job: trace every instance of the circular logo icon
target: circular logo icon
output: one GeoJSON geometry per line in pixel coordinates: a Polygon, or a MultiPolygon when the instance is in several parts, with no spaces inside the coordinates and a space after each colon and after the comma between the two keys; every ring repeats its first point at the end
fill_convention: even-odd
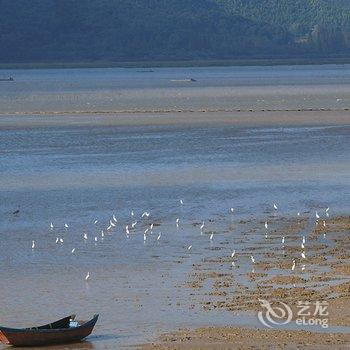
{"type": "Polygon", "coordinates": [[[273,328],[275,326],[288,324],[292,320],[293,314],[291,308],[286,304],[278,301],[279,305],[273,306],[267,301],[259,298],[259,301],[263,309],[263,310],[258,312],[258,318],[260,322],[264,325],[269,328],[273,328]]]}

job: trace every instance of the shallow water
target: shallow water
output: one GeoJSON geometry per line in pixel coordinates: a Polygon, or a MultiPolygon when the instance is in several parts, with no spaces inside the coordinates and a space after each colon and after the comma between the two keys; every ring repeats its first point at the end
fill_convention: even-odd
{"type": "Polygon", "coordinates": [[[0,82],[0,104],[2,113],[66,111],[131,111],[198,110],[207,109],[211,110],[234,109],[279,109],[320,108],[342,109],[350,107],[350,65],[244,67],[156,68],[151,72],[146,72],[139,69],[125,69],[121,68],[101,69],[1,70],[0,77],[14,77],[15,82],[0,82]],[[196,82],[185,82],[180,80],[194,78],[196,82]]]}
{"type": "MultiPolygon", "coordinates": [[[[239,231],[224,232],[229,224],[236,225],[241,218],[260,220],[271,214],[272,202],[279,205],[278,215],[295,216],[298,211],[312,213],[330,206],[332,213],[348,213],[350,208],[350,119],[348,125],[273,127],[216,124],[129,126],[46,126],[27,128],[8,128],[0,130],[0,255],[2,307],[0,311],[0,323],[12,326],[26,326],[50,321],[73,312],[86,319],[98,312],[101,317],[91,341],[78,347],[102,349],[123,344],[135,344],[152,338],[156,331],[188,326],[240,324],[251,324],[251,318],[237,317],[227,312],[208,312],[189,308],[196,300],[189,298],[190,291],[183,286],[194,263],[199,262],[204,251],[218,246],[228,237],[239,239],[239,231]],[[118,219],[117,225],[108,235],[106,229],[113,213],[118,219]],[[127,237],[124,226],[136,221],[136,229],[127,237]],[[152,223],[160,224],[149,233],[145,242],[143,232],[152,223]],[[207,222],[202,236],[196,223],[207,222]],[[151,211],[148,219],[139,218],[144,211],[151,211]],[[55,243],[57,237],[65,239],[62,245],[55,243]],[[91,278],[85,283],[85,276],[89,270],[91,278]],[[31,249],[31,241],[36,240],[36,249],[31,249]],[[228,211],[232,206],[236,210],[232,216],[228,211]],[[215,234],[213,242],[208,239],[211,232],[215,234]],[[88,240],[84,242],[83,233],[88,233],[88,240]],[[180,219],[179,230],[175,223],[176,218],[180,219]],[[17,215],[12,214],[18,207],[20,211],[17,215]]],[[[21,111],[85,108],[92,95],[95,106],[117,109],[128,108],[169,107],[177,90],[183,94],[179,101],[195,105],[221,106],[223,102],[218,96],[218,91],[236,91],[232,84],[243,85],[241,104],[254,102],[248,88],[254,81],[260,83],[259,94],[288,91],[285,96],[291,105],[298,105],[309,84],[314,85],[311,90],[322,99],[322,106],[335,107],[339,89],[349,98],[350,78],[348,66],[324,66],[326,67],[228,68],[155,70],[155,80],[145,81],[143,77],[149,74],[126,70],[21,71],[0,73],[14,76],[16,81],[5,89],[1,84],[0,109],[2,113],[21,111]],[[168,80],[176,76],[197,78],[199,86],[174,87],[168,80]],[[106,106],[105,99],[109,92],[118,93],[119,89],[124,91],[117,103],[106,106]],[[169,99],[156,95],[162,81],[169,99]],[[135,90],[142,89],[140,99],[135,90]],[[334,90],[326,90],[333,84],[334,90]]],[[[234,102],[227,95],[224,102],[233,107],[234,102]]]]}

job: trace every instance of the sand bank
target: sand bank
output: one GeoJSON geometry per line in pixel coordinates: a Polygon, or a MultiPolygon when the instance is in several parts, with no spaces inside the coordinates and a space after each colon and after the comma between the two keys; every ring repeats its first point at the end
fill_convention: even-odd
{"type": "Polygon", "coordinates": [[[204,111],[154,111],[122,112],[93,112],[89,113],[85,112],[49,112],[22,114],[0,114],[0,129],[13,128],[38,127],[61,126],[70,126],[74,125],[78,126],[141,125],[168,125],[233,124],[245,126],[264,126],[275,125],[273,126],[339,125],[350,124],[350,111],[344,110],[325,110],[309,111],[305,110],[283,111],[204,111]]]}
{"type": "MultiPolygon", "coordinates": [[[[280,306],[279,301],[289,304],[293,312],[292,324],[298,317],[298,301],[306,301],[313,305],[318,301],[327,302],[327,320],[329,327],[325,333],[315,328],[281,329],[267,329],[261,324],[261,329],[234,327],[236,326],[203,328],[192,330],[182,330],[161,336],[158,342],[142,346],[143,349],[311,349],[345,349],[350,347],[350,334],[349,330],[350,321],[350,217],[342,216],[317,220],[310,227],[310,218],[276,218],[273,229],[269,229],[265,244],[271,248],[267,250],[263,242],[256,241],[242,252],[237,252],[235,257],[203,258],[201,263],[194,266],[186,287],[192,290],[192,295],[202,296],[201,307],[209,312],[216,310],[229,311],[233,313],[249,312],[257,315],[262,308],[259,299],[268,300],[273,306],[280,306]],[[256,261],[251,272],[245,273],[250,285],[242,284],[242,280],[238,281],[234,271],[242,261],[247,260],[250,254],[254,254],[256,261]],[[229,264],[232,260],[236,262],[231,272],[219,272],[221,267],[229,264]],[[280,241],[281,235],[288,237],[283,247],[273,242],[280,241]],[[303,234],[307,237],[304,249],[301,245],[303,234]],[[301,255],[302,251],[307,255],[304,259],[301,255]],[[292,267],[294,259],[296,267],[292,267]]],[[[247,225],[245,238],[260,235],[259,229],[247,221],[241,224],[247,225]]],[[[305,319],[313,318],[312,314],[305,319]]],[[[274,221],[272,216],[268,221],[274,221]]]]}

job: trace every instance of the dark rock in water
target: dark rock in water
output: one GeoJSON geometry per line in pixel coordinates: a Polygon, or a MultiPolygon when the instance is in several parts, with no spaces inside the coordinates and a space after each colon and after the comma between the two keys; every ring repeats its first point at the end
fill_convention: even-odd
{"type": "Polygon", "coordinates": [[[0,81],[14,81],[13,77],[8,77],[10,78],[0,78],[0,81]]]}

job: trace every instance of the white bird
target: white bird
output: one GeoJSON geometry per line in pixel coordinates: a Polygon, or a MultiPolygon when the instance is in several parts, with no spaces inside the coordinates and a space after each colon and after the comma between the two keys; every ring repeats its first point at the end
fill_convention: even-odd
{"type": "Polygon", "coordinates": [[[76,249],[74,247],[71,252],[73,255],[76,249]]]}
{"type": "Polygon", "coordinates": [[[103,229],[101,232],[101,236],[103,239],[105,235],[103,229]]]}
{"type": "Polygon", "coordinates": [[[298,211],[297,216],[300,216],[300,212],[299,213],[298,211]]]}
{"type": "Polygon", "coordinates": [[[210,236],[210,240],[213,240],[214,235],[213,232],[210,236]]]}
{"type": "Polygon", "coordinates": [[[232,214],[234,212],[234,208],[231,207],[230,210],[232,214]]]}
{"type": "Polygon", "coordinates": [[[192,246],[191,244],[190,246],[186,249],[191,250],[192,246]]]}
{"type": "Polygon", "coordinates": [[[98,222],[98,221],[97,218],[94,222],[95,226],[98,222]]]}
{"type": "Polygon", "coordinates": [[[316,211],[315,215],[318,220],[320,217],[317,211],[316,211]]]}
{"type": "Polygon", "coordinates": [[[83,235],[84,240],[87,240],[88,238],[87,234],[85,232],[83,235]]]}
{"type": "Polygon", "coordinates": [[[251,257],[250,257],[253,264],[255,263],[255,260],[252,254],[251,257]]]}
{"type": "Polygon", "coordinates": [[[232,254],[231,255],[232,259],[235,255],[236,253],[236,250],[233,250],[232,254]]]}
{"type": "Polygon", "coordinates": [[[70,226],[69,225],[65,223],[64,226],[66,229],[70,226]]]}
{"type": "Polygon", "coordinates": [[[327,221],[323,220],[323,227],[326,227],[326,222],[327,221]]]}
{"type": "Polygon", "coordinates": [[[149,228],[147,228],[146,230],[145,228],[144,234],[146,234],[149,230],[149,228]]]}
{"type": "Polygon", "coordinates": [[[177,218],[176,221],[176,226],[178,229],[179,225],[179,218],[177,218]]]}
{"type": "Polygon", "coordinates": [[[114,214],[113,213],[112,219],[116,222],[117,222],[117,220],[114,214]]]}
{"type": "Polygon", "coordinates": [[[305,236],[303,236],[302,239],[302,243],[305,244],[306,242],[305,236]]]}
{"type": "Polygon", "coordinates": [[[267,229],[268,228],[268,224],[266,220],[265,222],[265,228],[267,229]]]}
{"type": "Polygon", "coordinates": [[[125,229],[126,231],[127,236],[129,233],[129,229],[128,225],[126,225],[125,229]]]}
{"type": "Polygon", "coordinates": [[[90,273],[88,272],[85,278],[86,282],[90,277],[90,273]]]}
{"type": "Polygon", "coordinates": [[[53,223],[51,221],[50,226],[51,231],[54,227],[53,223]]]}
{"type": "Polygon", "coordinates": [[[301,248],[304,249],[305,249],[305,247],[304,243],[301,243],[301,248]]]}
{"type": "Polygon", "coordinates": [[[154,225],[153,222],[150,226],[150,230],[152,231],[154,225]]]}
{"type": "Polygon", "coordinates": [[[94,238],[94,239],[96,243],[98,239],[96,235],[94,238]]]}
{"type": "Polygon", "coordinates": [[[109,231],[112,227],[110,224],[107,228],[107,231],[109,231]]]}
{"type": "Polygon", "coordinates": [[[305,252],[302,252],[301,255],[302,258],[305,259],[306,259],[306,257],[305,252]]]}
{"type": "Polygon", "coordinates": [[[147,237],[145,233],[144,232],[144,237],[143,238],[145,242],[147,238],[147,237]]]}
{"type": "Polygon", "coordinates": [[[231,264],[234,268],[235,266],[235,261],[232,261],[231,264]]]}
{"type": "Polygon", "coordinates": [[[183,201],[184,200],[180,199],[180,205],[183,205],[183,201]]]}
{"type": "Polygon", "coordinates": [[[329,212],[330,208],[328,206],[325,211],[327,214],[329,212]]]}
{"type": "Polygon", "coordinates": [[[329,217],[329,213],[327,212],[326,211],[326,216],[329,217]]]}
{"type": "Polygon", "coordinates": [[[277,210],[278,208],[276,204],[273,204],[274,209],[277,210]]]}
{"type": "Polygon", "coordinates": [[[64,242],[63,238],[60,238],[60,243],[63,243],[64,242]]]}
{"type": "Polygon", "coordinates": [[[282,239],[282,243],[284,246],[285,241],[285,237],[283,235],[282,239]]]}
{"type": "Polygon", "coordinates": [[[111,227],[115,227],[116,226],[114,222],[113,223],[111,219],[110,221],[110,225],[111,227]]]}
{"type": "Polygon", "coordinates": [[[293,264],[291,270],[294,271],[295,269],[296,263],[294,258],[293,260],[293,264]]]}
{"type": "Polygon", "coordinates": [[[131,226],[133,228],[136,226],[137,222],[138,221],[136,221],[132,223],[131,226]]]}
{"type": "Polygon", "coordinates": [[[149,217],[150,213],[146,212],[145,212],[141,215],[142,219],[144,217],[149,217]]]}
{"type": "Polygon", "coordinates": [[[59,238],[57,236],[55,243],[57,244],[59,242],[59,238]]]}
{"type": "Polygon", "coordinates": [[[33,239],[32,243],[32,247],[31,245],[32,249],[35,249],[35,241],[33,239]]]}
{"type": "Polygon", "coordinates": [[[305,269],[305,264],[303,264],[301,268],[302,271],[306,270],[305,269]]]}
{"type": "Polygon", "coordinates": [[[133,218],[134,214],[134,211],[131,211],[131,215],[133,218]]]}
{"type": "Polygon", "coordinates": [[[201,227],[200,225],[200,230],[202,231],[205,225],[203,220],[201,227]]]}
{"type": "Polygon", "coordinates": [[[157,238],[157,241],[159,241],[161,237],[161,232],[160,232],[157,238]]]}

